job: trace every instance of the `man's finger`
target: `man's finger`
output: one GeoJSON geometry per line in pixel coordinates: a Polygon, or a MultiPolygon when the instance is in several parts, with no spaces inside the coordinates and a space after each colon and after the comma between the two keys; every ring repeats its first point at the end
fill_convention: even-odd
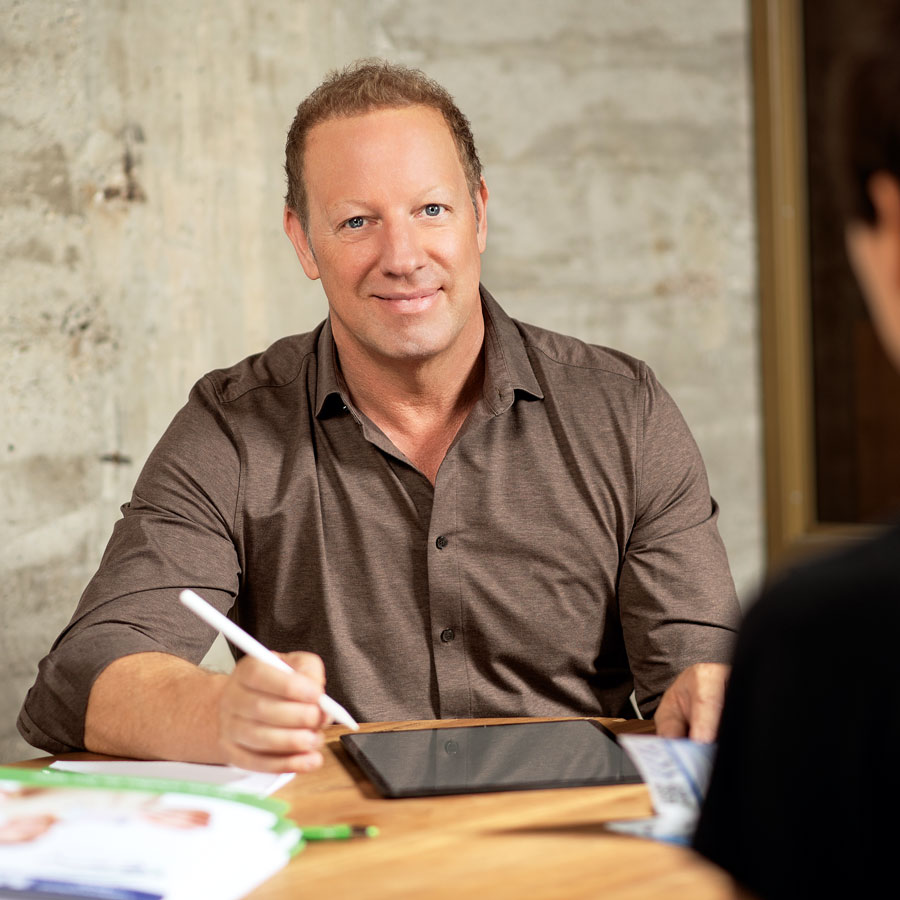
{"type": "Polygon", "coordinates": [[[322,692],[322,685],[315,679],[301,671],[285,672],[261,661],[245,656],[237,664],[232,675],[242,687],[248,690],[256,691],[276,697],[306,703],[316,704],[322,692]]]}
{"type": "Polygon", "coordinates": [[[324,662],[317,654],[305,651],[295,651],[284,654],[279,654],[292,668],[306,676],[324,688],[326,678],[324,662]]]}
{"type": "Polygon", "coordinates": [[[685,715],[676,702],[664,697],[654,717],[656,732],[660,737],[675,738],[682,738],[688,736],[688,723],[685,715]]]}
{"type": "Polygon", "coordinates": [[[252,752],[238,745],[232,744],[228,747],[228,762],[232,765],[253,771],[270,772],[307,772],[321,767],[324,761],[322,754],[317,750],[291,755],[269,755],[252,752]]]}
{"type": "Polygon", "coordinates": [[[242,691],[234,700],[230,707],[234,714],[246,720],[275,727],[319,729],[322,725],[324,714],[320,706],[315,703],[305,703],[275,698],[258,692],[242,691]]]}
{"type": "Polygon", "coordinates": [[[710,701],[698,701],[693,704],[691,709],[689,738],[693,740],[705,743],[711,743],[716,740],[719,721],[721,714],[721,704],[710,701]]]}
{"type": "Polygon", "coordinates": [[[231,726],[231,742],[247,751],[261,754],[282,756],[300,754],[319,750],[325,741],[321,732],[305,729],[291,729],[262,725],[236,719],[231,726]]]}

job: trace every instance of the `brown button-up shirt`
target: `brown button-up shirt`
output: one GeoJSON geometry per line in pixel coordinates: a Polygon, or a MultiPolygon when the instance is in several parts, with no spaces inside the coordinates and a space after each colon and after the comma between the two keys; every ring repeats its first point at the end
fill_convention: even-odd
{"type": "Polygon", "coordinates": [[[432,487],[375,424],[354,408],[344,387],[328,320],[311,333],[285,338],[263,353],[201,379],[149,458],[73,619],[47,655],[20,714],[19,728],[28,741],[53,753],[81,747],[87,698],[95,677],[115,658],[143,651],[164,651],[198,662],[215,634],[176,601],[179,590],[189,585],[265,644],[278,651],[310,650],[324,657],[330,694],[361,721],[461,717],[623,714],[633,687],[646,715],[676,674],[691,663],[729,659],[738,607],[700,454],[678,410],[645,364],[622,354],[514,321],[483,290],[485,375],[482,395],[448,451],[432,487]]]}

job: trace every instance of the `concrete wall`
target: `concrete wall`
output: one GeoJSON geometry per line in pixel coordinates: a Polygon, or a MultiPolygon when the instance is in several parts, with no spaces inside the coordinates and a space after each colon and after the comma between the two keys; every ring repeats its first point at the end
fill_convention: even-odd
{"type": "Polygon", "coordinates": [[[492,193],[484,281],[512,315],[623,349],[648,361],[679,402],[704,452],[736,580],[744,597],[752,593],[762,566],[762,506],[747,12],[743,0],[440,0],[189,0],[181,4],[0,0],[0,379],[0,762],[36,754],[15,735],[14,718],[40,658],[65,622],[92,572],[144,458],[200,374],[262,348],[282,334],[306,330],[322,318],[326,307],[318,285],[307,282],[281,229],[283,139],[297,103],[330,68],[373,53],[420,66],[448,87],[471,118],[492,193]]]}

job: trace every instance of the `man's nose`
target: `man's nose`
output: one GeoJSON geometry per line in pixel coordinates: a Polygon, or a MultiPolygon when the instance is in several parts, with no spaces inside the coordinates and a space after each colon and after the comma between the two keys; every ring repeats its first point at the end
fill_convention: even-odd
{"type": "Polygon", "coordinates": [[[384,273],[400,277],[408,275],[424,265],[426,258],[425,248],[420,231],[415,221],[407,219],[398,221],[385,222],[382,233],[381,266],[384,273]]]}

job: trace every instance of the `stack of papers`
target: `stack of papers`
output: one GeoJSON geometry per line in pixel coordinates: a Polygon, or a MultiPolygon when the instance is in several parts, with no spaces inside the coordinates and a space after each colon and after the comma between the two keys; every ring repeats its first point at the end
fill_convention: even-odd
{"type": "Polygon", "coordinates": [[[0,897],[67,897],[135,900],[237,900],[278,870],[304,846],[300,829],[284,817],[288,805],[281,801],[238,792],[216,785],[127,776],[0,768],[0,897]]]}

